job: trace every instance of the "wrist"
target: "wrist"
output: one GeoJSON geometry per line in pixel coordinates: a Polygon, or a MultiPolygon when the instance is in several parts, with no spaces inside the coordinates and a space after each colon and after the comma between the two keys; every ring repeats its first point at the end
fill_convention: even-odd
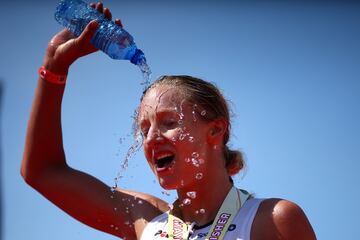
{"type": "Polygon", "coordinates": [[[65,74],[61,75],[53,72],[49,70],[44,66],[41,66],[38,71],[39,75],[39,76],[41,79],[53,84],[64,85],[65,85],[67,77],[67,75],[65,74]]]}
{"type": "Polygon", "coordinates": [[[70,64],[62,63],[64,62],[59,62],[55,60],[50,60],[52,59],[45,58],[45,59],[42,65],[44,68],[52,73],[57,74],[55,75],[59,75],[66,76],[68,73],[68,69],[69,71],[70,64]]]}

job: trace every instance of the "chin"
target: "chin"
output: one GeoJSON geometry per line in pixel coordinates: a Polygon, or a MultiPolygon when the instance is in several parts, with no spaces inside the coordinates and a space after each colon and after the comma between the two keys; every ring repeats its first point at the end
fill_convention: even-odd
{"type": "Polygon", "coordinates": [[[180,184],[176,182],[172,181],[170,181],[161,177],[158,180],[161,187],[166,190],[175,190],[179,188],[180,184]]]}

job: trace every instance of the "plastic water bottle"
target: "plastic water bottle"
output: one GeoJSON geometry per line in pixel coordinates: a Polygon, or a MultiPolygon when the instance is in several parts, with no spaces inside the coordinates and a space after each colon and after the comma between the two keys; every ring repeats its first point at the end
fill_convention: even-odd
{"type": "Polygon", "coordinates": [[[61,0],[56,9],[55,18],[60,24],[67,28],[77,36],[79,36],[85,28],[88,23],[93,20],[96,19],[99,24],[96,32],[90,42],[97,48],[101,50],[114,59],[121,59],[130,60],[133,64],[138,65],[143,74],[146,84],[148,83],[151,72],[146,62],[146,59],[143,52],[137,48],[132,36],[125,30],[113,22],[106,19],[104,15],[96,10],[90,7],[89,4],[81,0],[61,0]]]}

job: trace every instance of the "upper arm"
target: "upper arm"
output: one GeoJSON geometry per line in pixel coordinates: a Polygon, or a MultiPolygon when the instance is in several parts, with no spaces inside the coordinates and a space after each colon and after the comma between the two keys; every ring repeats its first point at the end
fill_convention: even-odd
{"type": "Polygon", "coordinates": [[[294,203],[286,200],[278,199],[266,199],[260,206],[252,227],[252,239],[274,239],[297,240],[315,240],[316,237],[311,225],[302,209],[294,203]]]}
{"type": "Polygon", "coordinates": [[[60,208],[76,219],[92,227],[119,237],[125,237],[128,239],[134,239],[141,233],[147,222],[164,211],[165,202],[161,200],[146,194],[118,189],[113,192],[107,185],[95,178],[87,174],[69,167],[60,167],[62,168],[50,169],[42,173],[32,185],[37,190],[48,199],[60,208]]]}

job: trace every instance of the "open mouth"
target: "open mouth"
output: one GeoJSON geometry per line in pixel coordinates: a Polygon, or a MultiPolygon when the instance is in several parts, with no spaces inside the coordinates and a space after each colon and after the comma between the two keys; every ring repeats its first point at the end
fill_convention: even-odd
{"type": "Polygon", "coordinates": [[[155,164],[158,170],[162,170],[167,168],[171,166],[174,160],[175,156],[172,154],[166,154],[164,155],[156,157],[155,164]]]}

